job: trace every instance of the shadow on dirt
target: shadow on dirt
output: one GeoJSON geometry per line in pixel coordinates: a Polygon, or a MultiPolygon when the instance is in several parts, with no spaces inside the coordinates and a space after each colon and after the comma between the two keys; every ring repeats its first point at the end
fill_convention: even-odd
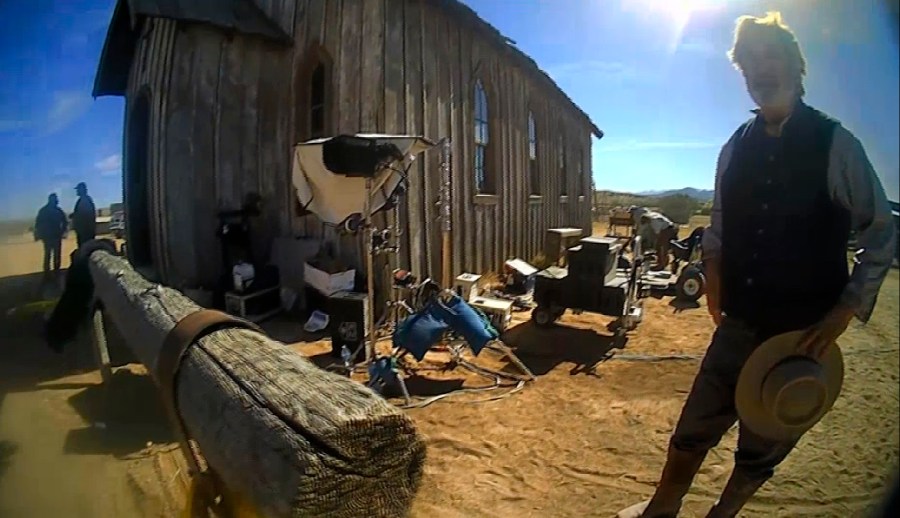
{"type": "Polygon", "coordinates": [[[306,322],[307,316],[291,317],[280,315],[260,323],[260,326],[271,339],[287,344],[302,342],[312,342],[320,340],[327,337],[328,333],[325,331],[314,333],[310,333],[304,330],[300,322],[306,322]]]}
{"type": "MultiPolygon", "coordinates": [[[[409,395],[413,397],[430,397],[444,394],[466,388],[467,377],[454,370],[454,365],[448,362],[441,368],[415,367],[406,371],[404,379],[409,395]],[[441,376],[454,376],[452,377],[439,377],[441,376]],[[428,375],[432,374],[438,377],[428,375]]],[[[329,351],[305,357],[320,368],[343,375],[347,372],[342,368],[342,361],[332,356],[329,351]]],[[[387,398],[404,397],[399,385],[392,382],[381,389],[387,398]]],[[[364,381],[368,383],[368,378],[364,381]]]]}
{"type": "MultiPolygon", "coordinates": [[[[417,373],[404,379],[410,395],[414,397],[430,397],[448,393],[463,389],[464,385],[465,379],[461,378],[437,379],[424,376],[417,373]]],[[[400,396],[397,391],[393,391],[390,395],[400,396]]]]}
{"type": "Polygon", "coordinates": [[[691,301],[675,298],[670,300],[668,305],[674,309],[674,313],[680,313],[686,310],[698,309],[702,306],[696,301],[691,301]]]}
{"type": "Polygon", "coordinates": [[[169,425],[158,391],[150,376],[133,373],[122,368],[114,373],[108,386],[98,384],[92,385],[69,398],[69,403],[91,426],[70,431],[65,441],[64,452],[75,454],[111,454],[117,456],[127,455],[142,450],[149,443],[159,444],[174,442],[175,438],[169,425]]]}
{"type": "MultiPolygon", "coordinates": [[[[99,374],[71,378],[71,376],[96,371],[96,363],[89,338],[87,321],[81,328],[76,339],[67,344],[62,353],[54,353],[43,340],[43,332],[47,307],[39,302],[47,296],[42,285],[42,273],[0,278],[0,358],[0,409],[6,394],[53,390],[81,390],[69,398],[69,403],[92,426],[70,432],[64,448],[67,453],[126,455],[144,448],[147,442],[164,443],[173,440],[155,388],[149,376],[135,374],[126,369],[117,370],[107,388],[100,384],[99,374]]],[[[107,321],[106,332],[112,366],[117,367],[134,362],[134,358],[115,327],[107,321]]],[[[0,472],[7,466],[11,453],[5,442],[0,450],[0,472]]]]}
{"type": "MultiPolygon", "coordinates": [[[[557,325],[545,328],[538,327],[531,322],[525,322],[506,331],[503,336],[503,340],[536,376],[545,375],[562,363],[566,362],[575,364],[569,374],[593,374],[594,369],[614,348],[623,347],[624,343],[617,344],[614,336],[602,334],[590,329],[583,329],[557,325]]],[[[509,365],[506,369],[510,372],[517,372],[515,365],[509,365]]]]}

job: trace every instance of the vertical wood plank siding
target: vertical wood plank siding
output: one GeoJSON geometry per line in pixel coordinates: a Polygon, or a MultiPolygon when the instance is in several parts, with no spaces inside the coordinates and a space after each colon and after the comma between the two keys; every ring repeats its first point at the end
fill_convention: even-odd
{"type": "MultiPolygon", "coordinates": [[[[152,19],[145,23],[135,51],[135,57],[130,73],[126,98],[125,123],[125,141],[127,142],[132,107],[140,91],[149,96],[150,108],[150,119],[147,133],[148,157],[147,171],[148,199],[151,239],[153,243],[179,242],[181,237],[172,233],[165,218],[165,208],[167,204],[166,165],[167,148],[166,141],[168,117],[165,112],[169,96],[169,86],[174,54],[173,49],[176,37],[176,23],[170,20],[152,19]]],[[[175,266],[163,247],[155,246],[153,250],[153,258],[158,274],[164,276],[170,273],[175,266]]],[[[127,145],[123,156],[127,165],[127,145]]],[[[127,182],[123,182],[123,190],[128,191],[127,182]]]]}
{"type": "MultiPolygon", "coordinates": [[[[258,6],[295,40],[293,49],[199,25],[166,20],[148,20],[145,36],[139,42],[129,81],[127,107],[142,88],[150,88],[152,106],[150,149],[152,232],[156,262],[164,280],[178,286],[214,283],[220,274],[221,257],[215,231],[217,211],[238,208],[247,192],[258,192],[264,199],[253,251],[266,257],[271,237],[300,235],[338,241],[337,249],[359,267],[361,260],[360,241],[354,236],[340,237],[312,216],[295,216],[291,167],[298,104],[306,103],[299,86],[307,82],[313,53],[325,52],[332,64],[327,125],[331,133],[374,132],[422,134],[434,140],[452,137],[452,274],[497,270],[508,257],[534,258],[542,248],[546,228],[566,224],[590,230],[590,206],[588,193],[591,172],[589,124],[507,59],[508,49],[471,24],[447,12],[440,4],[422,0],[258,0],[258,6]],[[475,80],[481,80],[488,95],[489,135],[488,171],[493,177],[494,196],[476,196],[474,182],[474,146],[473,95],[475,80]],[[532,196],[529,174],[527,116],[533,114],[537,132],[538,193],[532,196]],[[566,152],[567,178],[559,179],[558,160],[566,152]],[[564,181],[568,191],[567,203],[559,202],[564,181]],[[561,131],[567,137],[562,150],[555,139],[561,131]],[[577,178],[579,159],[583,176],[577,178]]],[[[400,209],[403,249],[397,263],[419,274],[437,276],[441,273],[441,227],[439,219],[440,151],[436,148],[422,156],[410,170],[410,189],[400,209]]],[[[386,215],[380,215],[377,224],[387,225],[386,215]]]]}

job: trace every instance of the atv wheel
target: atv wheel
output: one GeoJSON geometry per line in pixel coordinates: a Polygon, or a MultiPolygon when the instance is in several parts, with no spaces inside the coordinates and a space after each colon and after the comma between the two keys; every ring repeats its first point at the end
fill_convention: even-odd
{"type": "Polygon", "coordinates": [[[539,327],[550,327],[556,319],[553,311],[547,307],[539,306],[532,311],[532,321],[539,327]]]}
{"type": "Polygon", "coordinates": [[[688,266],[682,272],[677,282],[676,287],[677,297],[683,300],[694,302],[700,299],[705,292],[705,287],[706,281],[703,272],[698,268],[694,266],[688,266]]]}

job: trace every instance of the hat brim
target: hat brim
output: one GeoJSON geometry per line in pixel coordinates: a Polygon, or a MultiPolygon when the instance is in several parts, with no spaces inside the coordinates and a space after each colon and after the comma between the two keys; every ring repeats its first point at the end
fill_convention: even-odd
{"type": "Polygon", "coordinates": [[[801,330],[781,334],[771,338],[758,346],[745,363],[739,376],[735,392],[735,402],[738,415],[741,422],[758,435],[771,439],[781,441],[795,440],[817,423],[832,407],[841,391],[844,374],[844,367],[842,353],[837,343],[830,344],[818,361],[822,368],[827,389],[826,399],[815,419],[801,426],[785,426],[764,409],[760,395],[762,384],[771,369],[787,358],[799,355],[797,348],[800,340],[807,331],[801,330]]]}

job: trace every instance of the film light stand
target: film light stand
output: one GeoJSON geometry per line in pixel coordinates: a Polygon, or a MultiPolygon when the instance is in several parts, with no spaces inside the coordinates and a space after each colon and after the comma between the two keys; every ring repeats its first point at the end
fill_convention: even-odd
{"type": "MultiPolygon", "coordinates": [[[[364,207],[363,238],[366,245],[367,295],[370,310],[367,312],[366,363],[370,376],[370,385],[380,382],[387,383],[395,382],[399,385],[408,404],[411,399],[403,378],[396,367],[397,351],[393,352],[390,357],[376,359],[375,350],[378,339],[374,312],[375,304],[374,262],[377,255],[389,254],[388,261],[392,275],[390,282],[390,298],[387,303],[390,316],[386,320],[385,324],[391,328],[389,334],[395,332],[401,319],[401,312],[409,315],[423,308],[413,308],[399,295],[402,289],[406,295],[419,292],[424,286],[396,286],[393,277],[396,255],[400,252],[399,238],[401,234],[397,199],[391,209],[393,217],[391,228],[378,233],[372,221],[371,207],[372,179],[366,178],[367,196],[364,207]]],[[[438,143],[441,147],[440,168],[441,176],[440,205],[440,215],[443,238],[442,243],[442,279],[444,289],[449,283],[450,261],[450,192],[451,139],[445,137],[438,143]]],[[[414,155],[405,169],[415,160],[414,155]]]]}
{"type": "MultiPolygon", "coordinates": [[[[390,235],[382,238],[383,243],[393,239],[397,240],[391,251],[391,258],[395,264],[388,265],[391,275],[388,283],[391,287],[390,298],[386,303],[388,310],[380,330],[390,336],[402,319],[409,316],[422,309],[421,304],[422,293],[434,282],[431,278],[419,280],[412,276],[411,271],[409,282],[401,283],[395,276],[397,272],[396,255],[400,250],[399,239],[402,234],[398,205],[394,204],[391,214],[393,218],[390,235]]],[[[442,234],[442,266],[440,287],[445,288],[450,285],[451,255],[451,141],[450,137],[444,137],[437,144],[441,149],[439,169],[441,180],[438,205],[439,211],[438,217],[442,234]]]]}
{"type": "MultiPolygon", "coordinates": [[[[399,222],[398,199],[393,200],[392,214],[393,224],[386,229],[377,231],[372,220],[371,200],[374,184],[372,178],[366,177],[366,198],[364,204],[362,231],[366,251],[365,258],[366,263],[367,293],[366,330],[364,344],[366,350],[365,364],[369,378],[368,386],[398,384],[408,405],[412,401],[402,375],[397,367],[395,355],[380,358],[376,358],[377,328],[375,318],[375,256],[387,254],[389,264],[394,263],[392,259],[399,251],[399,222]]],[[[345,359],[345,366],[352,370],[349,359],[345,359]]],[[[407,157],[412,162],[416,157],[407,157]]],[[[388,303],[397,303],[395,299],[388,303]]],[[[400,196],[395,193],[391,196],[400,196]]]]}

